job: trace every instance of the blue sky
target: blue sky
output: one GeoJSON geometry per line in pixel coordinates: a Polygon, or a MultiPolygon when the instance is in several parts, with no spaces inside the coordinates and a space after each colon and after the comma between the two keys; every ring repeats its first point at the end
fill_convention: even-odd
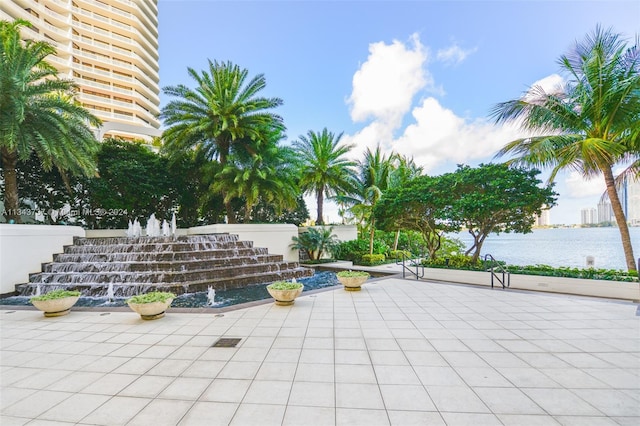
{"type": "MultiPolygon", "coordinates": [[[[411,156],[432,175],[454,170],[458,163],[473,165],[491,161],[496,151],[507,142],[523,135],[515,128],[493,126],[488,113],[496,103],[519,97],[534,83],[550,86],[559,81],[557,58],[599,24],[624,34],[631,43],[640,31],[640,1],[630,1],[275,1],[159,0],[160,68],[161,87],[181,83],[194,86],[186,71],[187,67],[204,70],[208,60],[231,61],[249,70],[250,75],[264,74],[268,83],[263,95],[281,97],[285,104],[276,111],[284,118],[289,142],[310,130],[318,131],[325,127],[336,133],[344,132],[343,140],[356,145],[355,155],[368,147],[380,146],[411,156]]],[[[556,189],[560,194],[558,205],[551,212],[552,223],[579,223],[581,207],[594,207],[604,187],[601,179],[585,182],[577,176],[566,173],[558,177],[556,189]]],[[[328,207],[330,219],[336,219],[335,210],[328,207]]],[[[311,214],[315,218],[315,205],[308,203],[311,214]]],[[[169,100],[161,95],[162,106],[169,100]]]]}

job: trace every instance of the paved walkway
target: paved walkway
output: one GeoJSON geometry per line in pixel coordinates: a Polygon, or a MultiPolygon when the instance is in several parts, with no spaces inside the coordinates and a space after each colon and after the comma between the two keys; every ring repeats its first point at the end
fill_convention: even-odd
{"type": "Polygon", "coordinates": [[[59,425],[70,424],[93,425],[391,425],[640,425],[640,319],[631,303],[385,278],[364,286],[361,292],[330,291],[302,297],[291,308],[267,304],[216,315],[172,313],[157,321],[143,321],[132,312],[73,311],[66,317],[44,318],[39,311],[0,310],[1,340],[1,425],[59,425]],[[212,344],[221,337],[242,338],[237,348],[212,348],[212,344]]]}

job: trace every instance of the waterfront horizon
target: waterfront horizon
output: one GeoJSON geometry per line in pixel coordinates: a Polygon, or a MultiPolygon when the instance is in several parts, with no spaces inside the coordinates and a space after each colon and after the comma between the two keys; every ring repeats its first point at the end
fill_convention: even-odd
{"type": "MultiPolygon", "coordinates": [[[[627,270],[618,227],[608,227],[596,228],[537,228],[528,234],[502,233],[498,235],[492,233],[486,240],[482,249],[481,255],[491,254],[495,259],[514,265],[531,265],[542,264],[557,267],[571,267],[586,268],[587,256],[593,256],[595,269],[612,269],[627,270]]],[[[640,227],[630,227],[630,234],[636,260],[640,257],[640,227]]],[[[469,247],[472,241],[470,234],[465,231],[448,235],[461,239],[469,247]]]]}

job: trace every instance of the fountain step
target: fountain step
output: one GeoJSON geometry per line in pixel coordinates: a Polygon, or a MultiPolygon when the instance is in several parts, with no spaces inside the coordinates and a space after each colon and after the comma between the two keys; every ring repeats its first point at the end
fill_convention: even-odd
{"type": "Polygon", "coordinates": [[[176,243],[172,242],[160,243],[134,244],[116,244],[106,245],[107,244],[96,245],[66,246],[64,252],[68,254],[79,254],[120,253],[135,252],[139,253],[150,252],[178,252],[195,251],[218,250],[249,249],[253,246],[253,242],[243,241],[237,241],[235,242],[184,242],[176,243]]]}
{"type": "MultiPolygon", "coordinates": [[[[161,291],[170,291],[176,294],[180,294],[201,291],[206,292],[209,286],[217,290],[225,290],[268,283],[278,280],[288,280],[295,278],[307,277],[313,275],[313,269],[298,267],[282,271],[266,273],[248,274],[241,274],[231,277],[220,277],[176,283],[157,283],[133,282],[124,284],[120,283],[113,283],[114,296],[119,297],[127,297],[156,290],[161,291]]],[[[84,295],[103,296],[107,295],[109,283],[84,282],[82,283],[34,283],[20,284],[16,286],[18,293],[26,296],[35,294],[36,288],[40,287],[42,294],[56,289],[79,290],[84,295]]]]}
{"type": "Polygon", "coordinates": [[[222,267],[252,265],[263,263],[283,262],[283,255],[275,255],[261,254],[259,255],[207,259],[185,260],[180,262],[164,261],[119,261],[93,262],[89,263],[79,259],[77,262],[55,262],[43,264],[43,272],[50,273],[64,273],[75,272],[79,273],[92,272],[140,272],[144,271],[153,272],[204,270],[222,267]]]}
{"type": "Polygon", "coordinates": [[[85,253],[68,253],[56,254],[53,258],[54,262],[60,262],[64,263],[73,262],[133,262],[174,261],[178,262],[183,261],[213,259],[222,259],[232,257],[248,257],[268,254],[267,248],[247,248],[227,250],[218,250],[171,252],[151,252],[103,253],[93,253],[89,254],[85,253]]]}
{"type": "Polygon", "coordinates": [[[162,243],[181,242],[236,242],[240,240],[237,234],[220,233],[218,234],[192,235],[157,237],[108,237],[90,238],[74,237],[74,246],[89,245],[107,245],[130,244],[162,243]]]}
{"type": "Polygon", "coordinates": [[[43,272],[30,275],[30,283],[36,284],[43,283],[75,283],[92,282],[117,283],[159,283],[163,282],[172,283],[199,280],[214,279],[218,277],[231,277],[238,274],[240,269],[242,273],[253,274],[262,272],[268,273],[295,268],[298,264],[290,262],[279,262],[248,265],[244,265],[240,268],[236,266],[220,267],[213,269],[207,269],[184,271],[160,271],[124,272],[120,271],[112,272],[103,271],[99,272],[57,272],[53,273],[43,272]]]}

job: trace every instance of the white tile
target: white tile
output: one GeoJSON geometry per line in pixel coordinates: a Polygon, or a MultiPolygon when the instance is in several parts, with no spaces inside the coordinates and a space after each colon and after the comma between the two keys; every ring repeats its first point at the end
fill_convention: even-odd
{"type": "Polygon", "coordinates": [[[242,401],[248,389],[251,384],[251,380],[219,379],[215,379],[200,397],[201,400],[219,402],[236,402],[238,403],[242,401]]]}
{"type": "Polygon", "coordinates": [[[90,413],[99,407],[112,397],[104,395],[75,394],[65,400],[57,404],[49,410],[39,416],[40,419],[63,422],[77,422],[90,413]]]}
{"type": "Polygon", "coordinates": [[[490,411],[486,406],[470,388],[463,386],[437,386],[427,385],[426,390],[440,412],[478,413],[489,413],[490,411]]]}
{"type": "Polygon", "coordinates": [[[565,389],[538,389],[530,388],[521,390],[534,401],[538,405],[548,413],[555,416],[560,416],[565,415],[570,416],[574,415],[585,416],[599,416],[604,414],[570,391],[565,389]]]}
{"type": "Polygon", "coordinates": [[[423,386],[417,385],[380,385],[380,389],[384,402],[385,408],[389,410],[427,411],[436,411],[435,406],[423,386]]]}
{"type": "Polygon", "coordinates": [[[198,401],[193,405],[182,419],[179,424],[185,426],[196,425],[219,426],[225,426],[229,425],[239,405],[235,403],[229,403],[202,401],[198,401]]]}
{"type": "Polygon", "coordinates": [[[335,425],[335,407],[297,406],[289,405],[286,409],[282,425],[285,426],[313,425],[322,426],[331,426],[335,425]]]}
{"type": "Polygon", "coordinates": [[[445,426],[444,420],[438,412],[416,411],[397,411],[388,409],[387,413],[392,425],[413,426],[422,426],[426,425],[433,426],[445,426]]]}
{"type": "Polygon", "coordinates": [[[156,399],[147,404],[140,412],[131,419],[127,426],[146,426],[150,425],[159,426],[165,425],[170,426],[176,425],[183,417],[192,405],[192,401],[184,401],[172,400],[156,399]]]}
{"type": "Polygon", "coordinates": [[[347,408],[380,409],[384,409],[384,405],[378,385],[365,384],[336,383],[336,407],[347,408]]]}
{"type": "Polygon", "coordinates": [[[341,408],[336,408],[336,425],[342,426],[351,425],[355,426],[359,425],[376,426],[385,426],[390,424],[386,411],[377,409],[363,409],[341,408]]]}
{"type": "Polygon", "coordinates": [[[323,407],[334,408],[335,406],[335,388],[333,383],[307,382],[303,382],[295,381],[292,386],[288,404],[295,406],[323,407]]]}
{"type": "Polygon", "coordinates": [[[251,384],[242,402],[252,404],[269,404],[286,405],[289,399],[290,392],[292,387],[292,382],[278,381],[262,381],[254,380],[251,384]]]}
{"type": "Polygon", "coordinates": [[[211,379],[197,378],[179,377],[172,382],[162,390],[158,396],[159,398],[168,399],[174,399],[178,400],[183,399],[192,401],[197,400],[204,391],[211,383],[211,379]]]}
{"type": "Polygon", "coordinates": [[[532,414],[539,415],[546,413],[527,396],[517,388],[483,387],[477,387],[473,389],[477,394],[491,410],[495,414],[532,414]]]}
{"type": "Polygon", "coordinates": [[[304,364],[302,363],[297,365],[297,370],[294,369],[295,373],[295,381],[310,382],[318,382],[333,383],[335,380],[336,371],[339,365],[329,364],[304,364]]]}
{"type": "Polygon", "coordinates": [[[286,406],[284,405],[251,404],[250,404],[244,403],[239,406],[229,425],[236,426],[256,426],[256,419],[260,419],[260,426],[280,426],[282,423],[286,406]]]}

